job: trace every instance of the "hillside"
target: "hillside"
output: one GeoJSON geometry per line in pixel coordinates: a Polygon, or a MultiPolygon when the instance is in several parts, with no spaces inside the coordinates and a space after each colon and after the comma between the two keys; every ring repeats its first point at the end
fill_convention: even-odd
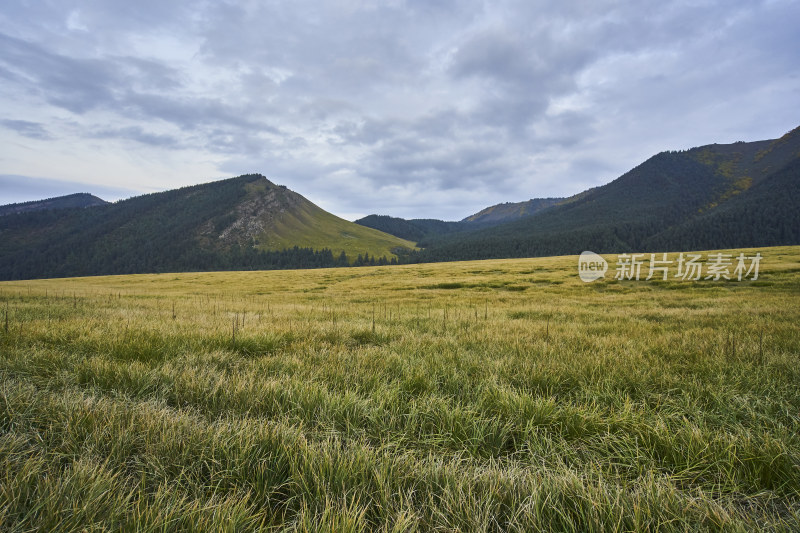
{"type": "Polygon", "coordinates": [[[416,243],[420,246],[427,246],[429,241],[435,240],[439,237],[460,233],[476,231],[480,229],[524,218],[568,200],[561,198],[549,198],[545,199],[532,199],[525,202],[497,204],[486,208],[460,221],[444,221],[436,219],[406,219],[382,215],[372,214],[355,221],[356,224],[372,228],[416,243]]]}
{"type": "Polygon", "coordinates": [[[700,214],[681,224],[668,228],[645,241],[645,247],[652,249],[667,249],[680,242],[688,249],[706,249],[714,247],[731,247],[733,242],[738,246],[756,247],[766,243],[800,243],[800,158],[796,158],[783,168],[756,183],[744,194],[738,194],[718,207],[700,214]]]}
{"type": "Polygon", "coordinates": [[[545,209],[557,205],[565,200],[565,198],[535,198],[524,202],[508,203],[503,203],[488,207],[474,214],[463,219],[462,222],[471,222],[493,224],[498,224],[508,222],[533,215],[545,209]]]}
{"type": "Polygon", "coordinates": [[[42,200],[10,204],[0,206],[0,216],[29,212],[47,210],[94,207],[109,203],[89,193],[77,193],[64,196],[56,197],[42,200]]]}
{"type": "Polygon", "coordinates": [[[484,226],[469,224],[464,222],[446,221],[434,219],[406,219],[382,215],[371,214],[354,222],[357,224],[371,228],[412,241],[420,243],[433,236],[444,235],[484,226]]]}
{"type": "Polygon", "coordinates": [[[335,266],[343,263],[340,253],[345,252],[347,262],[352,263],[361,253],[376,258],[396,259],[395,252],[412,248],[412,243],[341,219],[326,212],[296,193],[270,182],[263,176],[255,174],[201,185],[141,196],[91,209],[72,209],[39,211],[0,217],[0,279],[18,279],[149,272],[335,266]]]}
{"type": "Polygon", "coordinates": [[[793,222],[800,207],[797,185],[800,180],[800,127],[775,140],[721,145],[715,144],[678,152],[661,152],[610,183],[579,194],[558,205],[517,221],[463,234],[436,237],[414,260],[433,261],[571,254],[587,250],[612,253],[645,249],[654,250],[800,244],[800,232],[793,222]]]}
{"type": "Polygon", "coordinates": [[[205,242],[210,243],[217,239],[229,244],[251,245],[260,250],[280,250],[295,247],[318,249],[328,248],[337,255],[344,251],[348,257],[354,258],[359,254],[391,258],[400,249],[414,247],[413,243],[376,230],[364,227],[336,216],[320,208],[299,194],[283,186],[275,185],[265,178],[261,177],[244,185],[246,194],[222,220],[208,221],[202,228],[200,233],[205,242]]]}

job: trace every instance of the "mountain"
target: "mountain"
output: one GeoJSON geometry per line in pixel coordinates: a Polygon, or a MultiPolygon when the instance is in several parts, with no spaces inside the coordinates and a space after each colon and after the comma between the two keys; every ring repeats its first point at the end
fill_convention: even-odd
{"type": "Polygon", "coordinates": [[[0,206],[0,216],[14,214],[36,211],[75,208],[84,208],[105,205],[109,203],[89,193],[77,193],[64,196],[56,197],[42,200],[10,204],[0,206]]]}
{"type": "Polygon", "coordinates": [[[221,181],[141,196],[89,209],[65,209],[30,212],[0,217],[0,279],[21,279],[149,272],[335,266],[365,260],[363,256],[390,261],[413,248],[413,243],[339,218],[321,209],[300,195],[257,174],[252,174],[221,181]]]}
{"type": "Polygon", "coordinates": [[[503,203],[488,207],[477,213],[463,219],[462,222],[471,222],[493,224],[498,224],[515,220],[533,215],[545,209],[559,204],[566,200],[565,198],[535,198],[524,202],[510,203],[503,203]]]}
{"type": "Polygon", "coordinates": [[[587,250],[603,253],[618,253],[639,250],[659,251],[710,248],[800,244],[800,225],[796,224],[800,203],[797,187],[800,180],[800,128],[796,128],[779,139],[746,143],[714,144],[683,151],[661,152],[610,183],[587,191],[525,218],[472,232],[437,236],[412,259],[419,261],[434,261],[572,254],[587,250]]]}
{"type": "Polygon", "coordinates": [[[261,175],[256,179],[245,184],[247,194],[223,220],[227,225],[209,221],[201,228],[201,235],[209,244],[218,238],[228,243],[250,244],[262,250],[280,250],[293,247],[320,249],[327,248],[338,254],[343,251],[352,258],[363,252],[378,257],[393,257],[398,249],[413,248],[413,243],[376,230],[363,227],[336,216],[320,208],[299,194],[283,186],[275,185],[261,175]]]}
{"type": "Polygon", "coordinates": [[[382,215],[372,214],[355,221],[356,224],[375,229],[413,242],[422,243],[428,238],[432,236],[444,235],[469,229],[473,226],[462,222],[446,221],[435,219],[406,219],[382,215]]]}
{"type": "Polygon", "coordinates": [[[392,235],[415,242],[420,246],[426,246],[430,240],[442,236],[465,232],[473,231],[526,217],[566,200],[562,198],[548,198],[546,199],[532,199],[525,202],[498,204],[485,209],[460,221],[444,221],[436,219],[406,219],[382,215],[372,214],[355,221],[357,224],[379,230],[392,235]]]}

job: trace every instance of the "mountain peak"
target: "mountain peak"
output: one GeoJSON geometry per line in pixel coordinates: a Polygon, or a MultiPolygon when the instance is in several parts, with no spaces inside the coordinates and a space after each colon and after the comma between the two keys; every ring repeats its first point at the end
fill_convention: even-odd
{"type": "Polygon", "coordinates": [[[343,250],[351,259],[364,252],[380,256],[392,256],[394,248],[414,248],[413,243],[376,230],[366,228],[340,218],[322,209],[298,193],[283,185],[277,185],[260,175],[250,175],[251,180],[245,185],[245,194],[223,218],[222,224],[219,220],[209,220],[201,229],[201,237],[214,240],[229,246],[237,242],[240,246],[253,246],[262,250],[280,250],[297,246],[318,249],[327,248],[338,254],[343,250]]]}

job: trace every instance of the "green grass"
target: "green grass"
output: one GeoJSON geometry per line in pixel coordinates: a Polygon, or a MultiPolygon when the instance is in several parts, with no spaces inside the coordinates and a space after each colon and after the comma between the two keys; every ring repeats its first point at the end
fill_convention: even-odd
{"type": "Polygon", "coordinates": [[[762,269],[758,282],[612,281],[580,282],[575,257],[507,260],[326,270],[144,275],[0,283],[0,531],[797,531],[800,527],[800,247],[762,249],[762,269]]]}

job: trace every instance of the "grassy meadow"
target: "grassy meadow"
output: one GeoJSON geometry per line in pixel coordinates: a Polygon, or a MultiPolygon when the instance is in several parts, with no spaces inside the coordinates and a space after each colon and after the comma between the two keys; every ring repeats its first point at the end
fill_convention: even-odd
{"type": "Polygon", "coordinates": [[[326,270],[140,275],[0,283],[0,531],[385,531],[800,531],[800,247],[765,248],[758,281],[613,281],[613,266],[606,279],[586,284],[577,279],[577,257],[502,260],[326,270]]]}

